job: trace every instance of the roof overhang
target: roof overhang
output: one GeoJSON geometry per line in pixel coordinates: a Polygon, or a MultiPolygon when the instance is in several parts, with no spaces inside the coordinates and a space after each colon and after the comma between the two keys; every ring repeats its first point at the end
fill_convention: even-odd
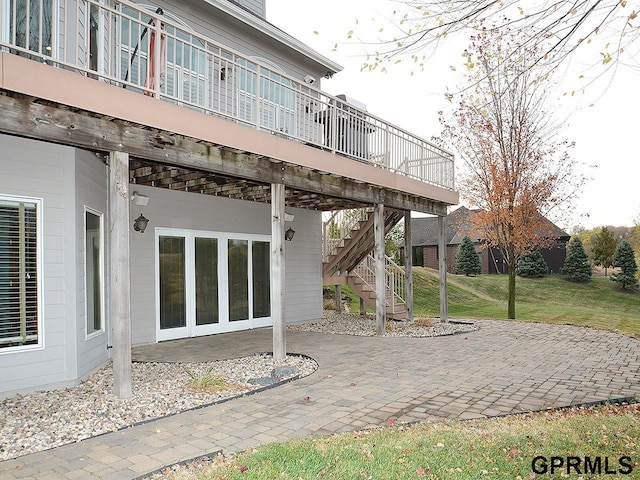
{"type": "Polygon", "coordinates": [[[304,43],[298,40],[267,21],[247,11],[235,4],[226,0],[203,0],[208,4],[226,14],[235,18],[256,30],[270,37],[289,48],[302,54],[327,69],[327,73],[337,73],[343,70],[342,66],[319,53],[304,43]]]}

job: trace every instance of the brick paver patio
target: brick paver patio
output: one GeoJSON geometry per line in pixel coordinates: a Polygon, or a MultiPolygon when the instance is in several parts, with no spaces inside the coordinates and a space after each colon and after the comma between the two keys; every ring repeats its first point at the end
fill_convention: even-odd
{"type": "MultiPolygon", "coordinates": [[[[250,396],[165,418],[132,428],[0,463],[0,476],[4,479],[32,478],[53,479],[132,479],[166,465],[216,451],[241,451],[261,443],[354,430],[373,425],[383,425],[388,421],[404,422],[483,417],[626,397],[640,398],[640,340],[610,332],[571,326],[497,321],[480,321],[481,330],[467,334],[432,338],[387,338],[343,336],[315,333],[287,332],[287,351],[308,354],[319,362],[319,369],[311,376],[250,396]]],[[[134,349],[134,358],[183,360],[227,358],[271,350],[271,329],[262,329],[173,342],[134,349]]]]}

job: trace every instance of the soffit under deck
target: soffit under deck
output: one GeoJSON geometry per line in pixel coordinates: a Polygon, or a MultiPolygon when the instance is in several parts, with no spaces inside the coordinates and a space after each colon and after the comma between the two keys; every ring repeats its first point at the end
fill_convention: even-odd
{"type": "MultiPolygon", "coordinates": [[[[229,198],[232,199],[265,203],[271,203],[271,184],[263,183],[192,169],[183,168],[156,162],[137,159],[130,159],[130,183],[134,184],[229,198]]],[[[327,211],[366,207],[366,204],[305,191],[293,188],[285,188],[286,205],[297,208],[327,211]]]]}

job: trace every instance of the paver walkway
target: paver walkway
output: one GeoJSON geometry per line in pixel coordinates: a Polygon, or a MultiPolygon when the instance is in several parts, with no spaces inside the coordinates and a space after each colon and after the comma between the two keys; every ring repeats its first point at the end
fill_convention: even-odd
{"type": "MultiPolygon", "coordinates": [[[[288,351],[307,354],[319,361],[319,370],[309,377],[249,396],[155,421],[129,429],[0,463],[0,478],[131,479],[166,465],[219,450],[240,451],[260,443],[353,430],[372,425],[382,425],[391,419],[402,422],[488,416],[632,396],[640,398],[640,340],[608,332],[570,326],[494,321],[481,321],[481,331],[447,337],[425,338],[383,338],[342,336],[316,333],[288,332],[288,351]]],[[[271,330],[264,329],[182,341],[134,350],[135,355],[151,358],[156,353],[166,360],[194,355],[198,358],[224,358],[271,350],[271,330]]]]}

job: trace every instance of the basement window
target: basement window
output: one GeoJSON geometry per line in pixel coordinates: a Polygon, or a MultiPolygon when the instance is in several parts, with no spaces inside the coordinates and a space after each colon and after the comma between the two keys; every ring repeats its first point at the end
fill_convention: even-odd
{"type": "Polygon", "coordinates": [[[41,259],[40,248],[40,231],[41,200],[29,198],[0,196],[0,352],[6,352],[27,347],[40,347],[42,342],[41,334],[40,283],[40,263],[41,259]]]}

